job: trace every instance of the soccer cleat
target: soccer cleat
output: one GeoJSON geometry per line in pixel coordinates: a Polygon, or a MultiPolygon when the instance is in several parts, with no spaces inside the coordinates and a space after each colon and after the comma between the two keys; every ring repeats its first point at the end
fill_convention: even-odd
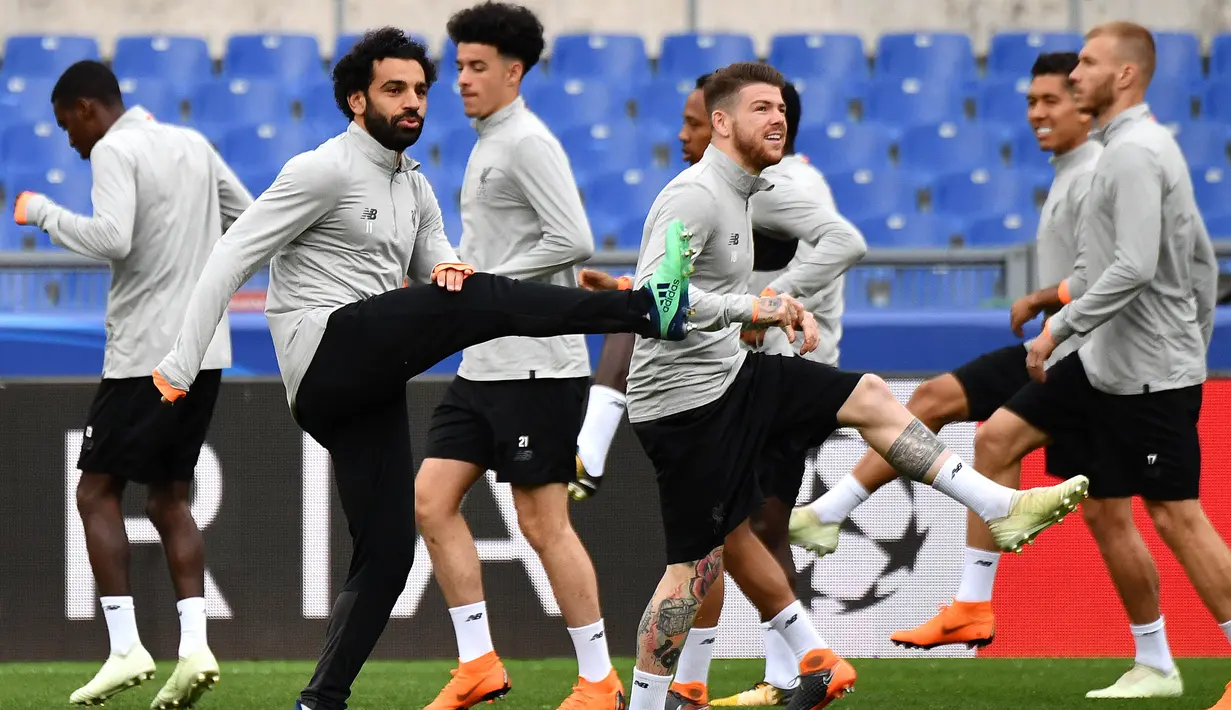
{"type": "Polygon", "coordinates": [[[708,691],[706,684],[699,682],[691,682],[689,683],[672,683],[668,691],[665,703],[665,710],[709,710],[708,691]]]}
{"type": "Polygon", "coordinates": [[[151,704],[152,710],[168,710],[174,708],[193,708],[207,690],[211,690],[220,680],[219,666],[212,652],[206,647],[202,646],[185,658],[180,658],[173,673],[151,704]]]}
{"type": "Polygon", "coordinates": [[[840,523],[821,523],[816,513],[810,506],[802,506],[793,509],[790,515],[789,524],[790,543],[800,546],[821,557],[833,553],[838,545],[840,528],[840,523]]]}
{"type": "Polygon", "coordinates": [[[994,615],[991,602],[965,602],[955,600],[952,605],[942,605],[938,614],[928,621],[913,629],[893,633],[890,638],[896,645],[908,648],[929,649],[952,644],[964,644],[969,648],[988,646],[993,641],[995,633],[994,615]]]}
{"type": "Polygon", "coordinates": [[[1222,697],[1215,705],[1210,707],[1208,710],[1231,710],[1231,683],[1228,683],[1225,689],[1224,695],[1222,697]]]}
{"type": "Polygon", "coordinates": [[[425,710],[465,710],[481,703],[503,698],[512,688],[507,671],[494,651],[469,661],[460,663],[458,668],[449,670],[453,677],[425,710]]]}
{"type": "Polygon", "coordinates": [[[795,692],[795,688],[787,689],[779,688],[765,681],[757,683],[751,688],[731,696],[714,700],[710,705],[717,706],[734,706],[757,707],[784,706],[789,704],[795,692]]]}
{"type": "Polygon", "coordinates": [[[997,544],[1003,551],[1020,553],[1023,545],[1032,543],[1039,533],[1051,526],[1062,521],[1066,515],[1074,511],[1087,494],[1090,481],[1084,476],[1076,476],[1056,485],[1014,492],[1008,515],[989,521],[988,526],[997,544]]]}
{"type": "Polygon", "coordinates": [[[1085,697],[1090,699],[1107,698],[1127,699],[1133,698],[1180,697],[1183,693],[1183,683],[1177,667],[1169,674],[1164,674],[1159,670],[1136,662],[1131,669],[1126,672],[1112,685],[1105,688],[1089,691],[1085,697]]]}
{"type": "Polygon", "coordinates": [[[852,665],[837,655],[831,649],[817,649],[808,652],[800,663],[800,682],[787,706],[789,710],[817,710],[826,707],[834,701],[853,691],[856,680],[856,672],[852,665]]]}
{"type": "Polygon", "coordinates": [[[697,252],[688,246],[692,235],[686,231],[683,223],[677,219],[669,223],[665,237],[665,255],[643,288],[648,290],[655,306],[650,318],[658,329],[660,338],[670,340],[683,340],[690,329],[687,320],[690,314],[688,290],[690,277],[694,270],[692,258],[697,252]]]}
{"type": "Polygon", "coordinates": [[[580,677],[571,694],[559,705],[559,710],[626,710],[627,704],[624,688],[614,667],[605,678],[598,682],[592,682],[580,677]]]}
{"type": "Polygon", "coordinates": [[[576,480],[568,484],[569,496],[575,501],[585,500],[597,494],[602,482],[602,477],[596,477],[588,474],[579,455],[575,456],[576,464],[576,480]]]}
{"type": "Polygon", "coordinates": [[[93,706],[101,706],[109,699],[122,692],[140,685],[145,681],[153,679],[156,673],[156,665],[148,651],[138,643],[124,655],[112,653],[97,673],[88,683],[71,694],[70,701],[74,705],[93,706]]]}

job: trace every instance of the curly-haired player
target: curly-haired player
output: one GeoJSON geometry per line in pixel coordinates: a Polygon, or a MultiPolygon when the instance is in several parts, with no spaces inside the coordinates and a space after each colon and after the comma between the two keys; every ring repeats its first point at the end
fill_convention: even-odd
{"type": "MultiPolygon", "coordinates": [[[[426,456],[416,480],[416,512],[438,583],[447,602],[457,638],[459,668],[428,710],[458,710],[507,693],[511,683],[492,643],[477,551],[460,506],[466,494],[490,469],[511,488],[521,532],[540,557],[576,650],[579,679],[563,708],[615,710],[623,705],[624,689],[610,660],[593,563],[568,519],[568,484],[575,479],[574,457],[590,370],[586,343],[580,335],[545,338],[504,338],[466,348],[459,371],[432,417],[426,456]]],[[[462,233],[458,255],[482,271],[530,282],[575,286],[573,267],[593,254],[593,238],[567,157],[556,137],[526,105],[519,92],[523,78],[538,62],[545,46],[542,25],[532,12],[518,5],[488,2],[458,12],[448,21],[448,34],[457,47],[458,83],[466,114],[474,120],[479,137],[467,163],[461,198],[462,233]]]]}

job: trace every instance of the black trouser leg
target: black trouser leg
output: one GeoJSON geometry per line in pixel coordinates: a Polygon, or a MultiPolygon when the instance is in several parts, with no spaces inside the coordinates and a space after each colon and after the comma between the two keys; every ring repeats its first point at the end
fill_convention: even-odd
{"type": "Polygon", "coordinates": [[[312,679],[301,695],[301,701],[315,710],[343,710],[354,681],[387,625],[392,609],[405,586],[413,561],[416,539],[414,508],[414,474],[406,399],[403,393],[358,413],[336,429],[316,430],[314,412],[304,411],[305,428],[330,452],[339,497],[354,545],[347,580],[332,609],[325,645],[312,679]]]}

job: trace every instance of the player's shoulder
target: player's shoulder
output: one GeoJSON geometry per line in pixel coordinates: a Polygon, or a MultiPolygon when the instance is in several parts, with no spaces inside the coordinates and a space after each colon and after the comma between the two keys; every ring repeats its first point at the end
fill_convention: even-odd
{"type": "Polygon", "coordinates": [[[510,141],[515,151],[520,154],[524,154],[528,152],[546,151],[563,155],[565,152],[559,139],[555,134],[538,115],[527,109],[511,117],[510,141]]]}

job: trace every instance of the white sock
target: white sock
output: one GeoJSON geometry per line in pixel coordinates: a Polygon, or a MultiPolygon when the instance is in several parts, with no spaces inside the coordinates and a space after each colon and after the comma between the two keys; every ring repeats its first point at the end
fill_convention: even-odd
{"type": "Polygon", "coordinates": [[[772,619],[770,623],[773,629],[779,633],[792,652],[797,665],[810,650],[829,648],[812,623],[805,609],[800,601],[796,600],[772,619]]]}
{"type": "Polygon", "coordinates": [[[134,602],[131,596],[101,597],[100,601],[107,625],[110,639],[111,653],[119,655],[125,655],[140,642],[136,623],[134,602]]]}
{"type": "Polygon", "coordinates": [[[1175,665],[1167,642],[1163,619],[1161,615],[1158,620],[1149,624],[1139,625],[1130,624],[1130,629],[1134,638],[1136,649],[1135,662],[1155,669],[1167,674],[1171,673],[1174,669],[1175,665]]]}
{"type": "Polygon", "coordinates": [[[634,667],[633,680],[633,685],[627,710],[661,710],[665,706],[667,694],[672,680],[672,675],[661,676],[648,673],[634,667]]]}
{"type": "Polygon", "coordinates": [[[978,514],[985,521],[990,521],[1008,514],[1015,490],[1002,486],[978,473],[973,467],[965,463],[956,455],[951,455],[940,468],[932,484],[934,488],[978,514]]]}
{"type": "Polygon", "coordinates": [[[825,493],[810,505],[821,523],[843,523],[855,508],[868,499],[870,494],[862,484],[851,474],[846,474],[836,486],[825,493]]]}
{"type": "Polygon", "coordinates": [[[201,597],[185,598],[177,603],[180,621],[181,634],[178,654],[180,658],[186,658],[200,648],[207,646],[207,620],[205,599],[201,597]]]}
{"type": "Polygon", "coordinates": [[[689,632],[675,670],[674,683],[695,683],[708,684],[708,672],[710,667],[716,634],[716,627],[706,628],[693,627],[689,632]]]}
{"type": "Polygon", "coordinates": [[[968,547],[966,547],[962,577],[955,600],[965,602],[986,602],[992,599],[994,583],[1001,553],[968,547]]]}
{"type": "Polygon", "coordinates": [[[494,650],[491,638],[485,601],[448,609],[453,622],[458,648],[458,660],[464,663],[480,657],[494,650]]]}
{"type": "Polygon", "coordinates": [[[613,667],[610,659],[603,619],[601,619],[595,623],[582,627],[568,629],[574,645],[578,662],[579,676],[591,682],[600,682],[609,675],[613,667]]]}
{"type": "Polygon", "coordinates": [[[578,454],[589,476],[602,477],[608,452],[618,427],[624,416],[626,407],[626,398],[624,394],[603,385],[595,385],[590,388],[586,415],[578,437],[578,454]]]}
{"type": "Polygon", "coordinates": [[[1231,642],[1231,620],[1224,622],[1219,624],[1229,642],[1231,642]]]}
{"type": "Polygon", "coordinates": [[[799,666],[794,653],[780,633],[774,629],[771,622],[762,622],[763,637],[766,662],[765,669],[764,681],[775,687],[782,689],[791,689],[798,685],[799,666]]]}

